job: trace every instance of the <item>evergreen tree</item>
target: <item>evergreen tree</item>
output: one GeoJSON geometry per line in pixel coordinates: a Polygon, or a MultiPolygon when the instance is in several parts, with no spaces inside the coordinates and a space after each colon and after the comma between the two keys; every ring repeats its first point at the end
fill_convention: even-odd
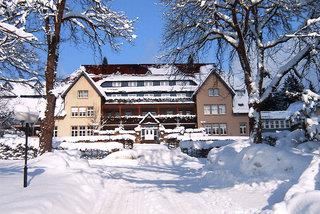
{"type": "Polygon", "coordinates": [[[106,57],[103,57],[102,64],[103,65],[108,65],[108,61],[106,57]]]}
{"type": "Polygon", "coordinates": [[[303,92],[304,88],[301,82],[295,75],[291,74],[285,79],[283,86],[275,92],[271,94],[269,98],[265,100],[265,101],[262,106],[261,109],[265,111],[277,111],[286,110],[290,104],[299,100],[300,99],[295,96],[290,96],[290,94],[300,93],[303,92]]]}

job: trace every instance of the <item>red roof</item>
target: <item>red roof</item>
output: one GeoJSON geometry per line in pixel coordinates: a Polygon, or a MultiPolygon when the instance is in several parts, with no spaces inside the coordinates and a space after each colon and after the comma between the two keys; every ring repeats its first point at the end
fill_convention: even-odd
{"type": "MultiPolygon", "coordinates": [[[[165,65],[167,64],[112,64],[108,65],[82,65],[86,68],[86,72],[97,75],[102,74],[102,75],[106,75],[115,73],[126,74],[146,74],[148,71],[148,67],[160,67],[165,65]]],[[[205,65],[209,65],[207,64],[191,64],[193,65],[186,64],[173,64],[179,71],[187,74],[191,74],[198,73],[201,66],[205,65]]]]}

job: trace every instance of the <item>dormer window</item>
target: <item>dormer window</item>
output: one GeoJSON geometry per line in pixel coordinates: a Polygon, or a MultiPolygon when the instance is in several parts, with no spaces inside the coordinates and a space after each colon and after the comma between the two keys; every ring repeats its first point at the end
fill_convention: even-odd
{"type": "Polygon", "coordinates": [[[121,82],[112,82],[112,86],[115,87],[121,87],[121,82]]]}
{"type": "Polygon", "coordinates": [[[87,99],[88,97],[88,90],[78,90],[78,98],[81,99],[87,99]]]}
{"type": "Polygon", "coordinates": [[[210,97],[215,96],[219,96],[219,89],[217,88],[210,88],[208,91],[210,97]]]}

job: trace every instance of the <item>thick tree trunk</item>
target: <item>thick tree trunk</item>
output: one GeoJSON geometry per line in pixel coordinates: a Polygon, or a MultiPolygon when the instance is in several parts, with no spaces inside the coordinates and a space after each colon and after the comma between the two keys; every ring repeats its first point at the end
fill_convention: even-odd
{"type": "Polygon", "coordinates": [[[56,99],[55,95],[51,92],[54,87],[55,81],[55,74],[57,62],[57,56],[55,55],[55,51],[56,49],[54,44],[49,44],[49,51],[47,59],[47,64],[45,73],[46,83],[46,95],[47,103],[45,113],[45,117],[42,121],[41,125],[40,146],[40,153],[42,154],[46,152],[51,152],[52,150],[52,141],[54,126],[55,121],[54,120],[54,115],[56,99]]]}
{"type": "Polygon", "coordinates": [[[52,91],[55,85],[56,77],[56,72],[58,60],[59,52],[58,52],[61,34],[61,29],[62,21],[65,5],[66,0],[61,0],[57,5],[57,11],[56,15],[53,20],[50,21],[48,17],[46,20],[45,27],[47,35],[48,53],[47,58],[47,62],[45,74],[46,82],[46,97],[47,103],[45,113],[45,117],[41,123],[40,148],[40,154],[47,152],[52,152],[52,141],[55,122],[54,114],[55,110],[56,98],[52,91]],[[49,31],[53,29],[53,32],[49,31]],[[53,23],[53,26],[50,24],[53,23]]]}

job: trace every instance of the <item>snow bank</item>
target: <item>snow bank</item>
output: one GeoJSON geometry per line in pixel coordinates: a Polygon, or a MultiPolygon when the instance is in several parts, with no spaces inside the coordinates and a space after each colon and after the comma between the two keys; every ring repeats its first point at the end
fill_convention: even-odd
{"type": "Polygon", "coordinates": [[[123,150],[121,151],[115,152],[107,156],[105,159],[136,159],[140,157],[140,156],[137,151],[131,150],[123,150]]]}
{"type": "Polygon", "coordinates": [[[287,150],[282,150],[278,148],[263,144],[251,145],[247,142],[243,142],[241,143],[238,142],[216,149],[211,150],[208,155],[208,161],[207,170],[212,171],[223,171],[229,173],[231,177],[236,177],[241,180],[245,179],[258,180],[263,180],[271,178],[282,179],[297,177],[306,167],[310,162],[311,156],[306,155],[306,156],[299,155],[287,150]]]}
{"type": "Polygon", "coordinates": [[[22,189],[22,161],[0,161],[0,201],[1,213],[35,213],[60,214],[77,213],[82,214],[94,212],[95,203],[91,203],[98,200],[99,192],[103,187],[102,182],[102,178],[98,175],[98,171],[90,166],[87,161],[79,158],[79,153],[74,151],[56,151],[52,153],[47,153],[35,159],[31,160],[29,165],[28,188],[22,189]]]}
{"type": "Polygon", "coordinates": [[[123,148],[123,144],[116,142],[98,143],[76,143],[62,142],[59,146],[59,148],[66,149],[76,149],[81,151],[88,150],[94,150],[111,151],[116,149],[120,149],[119,150],[123,148]]]}
{"type": "Polygon", "coordinates": [[[303,173],[299,179],[297,184],[293,185],[287,192],[284,198],[284,201],[274,205],[273,209],[274,213],[288,213],[292,214],[297,213],[303,213],[314,214],[319,213],[320,207],[320,197],[319,184],[320,180],[319,173],[320,159],[318,156],[314,156],[312,162],[308,167],[303,173]]]}

